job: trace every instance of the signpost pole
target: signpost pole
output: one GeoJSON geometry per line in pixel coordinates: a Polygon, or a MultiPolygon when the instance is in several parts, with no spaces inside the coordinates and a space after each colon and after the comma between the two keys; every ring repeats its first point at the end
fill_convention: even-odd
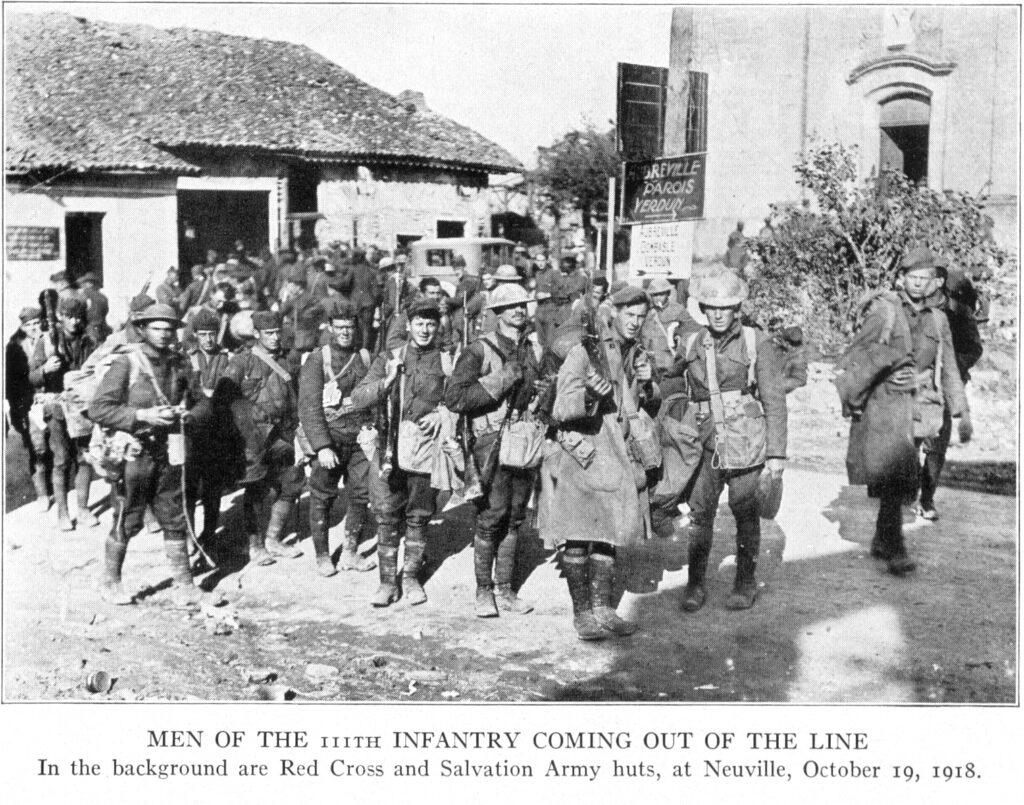
{"type": "Polygon", "coordinates": [[[597,237],[594,267],[594,272],[596,275],[597,270],[600,266],[600,259],[602,244],[602,231],[599,225],[597,228],[597,237]]]}
{"type": "Polygon", "coordinates": [[[608,231],[606,261],[606,275],[610,283],[614,281],[614,237],[615,215],[615,188],[616,180],[613,175],[609,180],[608,209],[608,231]]]}

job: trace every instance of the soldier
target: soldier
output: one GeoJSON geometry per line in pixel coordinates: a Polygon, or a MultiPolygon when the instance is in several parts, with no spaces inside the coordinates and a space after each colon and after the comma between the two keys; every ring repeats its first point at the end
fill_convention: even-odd
{"type": "Polygon", "coordinates": [[[889,573],[901,577],[916,570],[916,563],[908,556],[902,530],[902,504],[917,494],[919,463],[918,450],[924,440],[939,435],[945,408],[953,418],[960,418],[959,433],[962,443],[971,440],[972,427],[946,315],[926,302],[945,275],[945,269],[928,248],[915,248],[901,259],[902,288],[896,293],[882,292],[869,299],[861,326],[839,368],[836,381],[846,413],[853,415],[847,459],[851,485],[867,483],[869,496],[881,498],[870,555],[886,561],[889,573]]]}
{"type": "Polygon", "coordinates": [[[78,278],[80,294],[86,301],[87,307],[87,331],[97,344],[102,343],[112,331],[108,325],[109,303],[107,298],[99,289],[99,279],[95,273],[90,271],[78,278]]]}
{"type": "Polygon", "coordinates": [[[457,283],[454,296],[449,302],[449,308],[453,330],[461,333],[466,341],[471,341],[476,337],[477,325],[483,306],[483,297],[481,291],[481,282],[479,277],[467,273],[465,257],[458,255],[452,260],[452,270],[457,279],[457,283]]]}
{"type": "Polygon", "coordinates": [[[371,462],[370,475],[371,498],[378,521],[378,556],[380,586],[371,600],[372,606],[385,607],[396,601],[404,592],[409,604],[423,604],[427,599],[418,576],[423,564],[426,545],[425,529],[435,509],[437,492],[430,484],[430,465],[439,448],[438,441],[447,413],[443,405],[446,378],[451,374],[451,357],[438,348],[437,335],[441,313],[436,301],[421,298],[411,305],[409,311],[409,340],[407,345],[393,352],[378,355],[367,374],[352,393],[353,408],[360,409],[379,404],[391,406],[393,396],[397,394],[399,421],[390,423],[400,434],[397,455],[392,468],[382,476],[381,469],[388,467],[388,456],[382,455],[388,444],[378,447],[371,462]],[[398,584],[397,558],[403,523],[406,530],[405,553],[401,589],[398,584]],[[403,455],[410,458],[403,467],[403,455]]]}
{"type": "MultiPolygon", "coordinates": [[[[45,333],[37,340],[28,378],[39,393],[60,396],[65,390],[65,376],[70,372],[78,372],[98,345],[85,331],[87,310],[85,300],[77,296],[64,296],[58,301],[56,314],[58,322],[56,331],[45,333]]],[[[84,458],[92,431],[73,436],[69,431],[66,412],[60,403],[52,396],[44,409],[47,426],[47,446],[53,462],[52,481],[60,531],[70,531],[74,529],[68,510],[68,489],[73,477],[77,498],[79,523],[93,528],[100,520],[87,508],[93,468],[84,458]]]]}
{"type": "Polygon", "coordinates": [[[281,304],[280,312],[284,325],[283,343],[291,358],[300,366],[303,354],[313,351],[318,345],[320,326],[323,320],[323,309],[319,299],[307,290],[307,278],[302,271],[294,271],[288,276],[284,302],[281,304]]]}
{"type": "Polygon", "coordinates": [[[301,370],[299,397],[299,417],[312,454],[310,485],[310,532],[316,555],[316,569],[321,576],[330,577],[337,572],[331,560],[328,541],[330,511],[337,496],[339,480],[343,480],[348,494],[344,543],[339,563],[341,570],[369,571],[376,567],[376,562],[359,555],[358,546],[367,521],[369,461],[357,441],[361,429],[371,423],[367,411],[353,411],[351,395],[355,387],[366,374],[370,361],[368,350],[356,348],[358,313],[352,302],[340,301],[329,310],[329,332],[333,339],[331,343],[312,353],[301,370]]]}
{"type": "Polygon", "coordinates": [[[49,496],[50,475],[46,466],[46,446],[44,433],[31,422],[29,415],[34,399],[34,391],[30,376],[30,364],[35,352],[36,344],[42,333],[41,310],[35,307],[24,307],[19,314],[20,326],[8,341],[5,353],[5,394],[8,402],[11,425],[20,436],[28,456],[30,473],[42,513],[48,511],[51,504],[49,496]]]}
{"type": "Polygon", "coordinates": [[[565,321],[567,317],[564,312],[569,303],[563,275],[542,256],[538,256],[538,268],[535,278],[535,293],[537,304],[535,319],[538,336],[543,347],[549,347],[552,342],[555,329],[565,321]]]}
{"type": "MultiPolygon", "coordinates": [[[[445,298],[440,281],[435,277],[424,277],[419,284],[419,298],[432,300],[437,303],[442,314],[437,337],[438,347],[453,355],[460,345],[461,333],[456,331],[452,324],[452,318],[449,314],[449,301],[445,298]]],[[[388,331],[384,350],[391,352],[406,343],[409,337],[408,316],[407,312],[401,312],[393,319],[388,331]]]]}
{"type": "Polygon", "coordinates": [[[726,483],[729,488],[729,505],[737,524],[736,544],[737,566],[732,592],[725,605],[731,609],[749,609],[757,598],[756,567],[760,544],[760,513],[757,489],[762,470],[780,478],[786,457],[787,411],[778,353],[759,347],[764,338],[755,330],[741,326],[738,309],[747,296],[747,284],[734,271],[724,268],[699,282],[693,292],[709,324],[681,343],[679,349],[690,390],[690,403],[682,422],[700,434],[702,449],[690,496],[689,575],[682,609],[696,613],[706,601],[705,577],[719,498],[726,483]]]}
{"type": "MultiPolygon", "coordinates": [[[[937,274],[946,269],[946,278],[928,298],[928,304],[944,312],[948,321],[957,368],[965,388],[970,378],[970,370],[982,356],[983,347],[976,317],[979,307],[979,295],[968,275],[959,269],[949,267],[946,258],[935,255],[937,274]]],[[[952,432],[952,414],[948,403],[944,408],[942,426],[937,436],[925,440],[923,447],[924,456],[920,479],[920,498],[916,513],[925,520],[933,521],[938,519],[934,498],[944,464],[952,432]]],[[[970,415],[965,409],[961,415],[961,428],[964,416],[970,415]]]]}
{"type": "Polygon", "coordinates": [[[646,469],[635,458],[639,446],[626,430],[626,423],[640,417],[639,411],[655,410],[661,401],[653,366],[638,339],[650,304],[643,290],[626,286],[613,297],[617,314],[609,327],[595,316],[599,339],[571,346],[558,372],[552,416],[558,427],[557,442],[546,447],[542,469],[543,492],[540,510],[540,527],[546,546],[562,549],[562,567],[572,602],[575,627],[580,640],[601,640],[613,635],[626,636],[635,632],[637,625],[620,618],[611,604],[616,548],[644,538],[648,521],[646,469]]]}
{"type": "Polygon", "coordinates": [[[181,486],[184,447],[177,439],[182,411],[189,403],[187,391],[191,372],[187,360],[174,349],[175,329],[181,325],[174,307],[157,304],[136,315],[135,324],[142,329],[143,341],[141,347],[116,358],[104,376],[89,407],[89,417],[101,426],[131,435],[139,452],[134,459],[125,463],[124,474],[118,485],[112,531],[105,544],[105,566],[100,595],[114,604],[130,604],[135,599],[122,588],[121,572],[129,540],[142,530],[144,509],[151,504],[164,532],[165,549],[174,581],[172,597],[178,605],[189,606],[198,602],[200,593],[194,586],[189,564],[181,486]]]}
{"type": "Polygon", "coordinates": [[[212,540],[217,530],[221,497],[224,489],[232,482],[238,470],[231,458],[237,454],[233,422],[223,389],[217,394],[219,382],[226,372],[230,358],[228,351],[219,346],[217,339],[220,327],[220,316],[204,307],[192,319],[197,345],[188,352],[188,359],[193,372],[192,378],[193,396],[197,401],[189,419],[186,477],[186,502],[189,519],[193,524],[197,501],[202,500],[204,519],[200,540],[212,540]]]}
{"type": "MultiPolygon", "coordinates": [[[[510,408],[521,414],[526,408],[541,373],[534,346],[526,337],[528,294],[518,284],[505,284],[492,293],[487,308],[497,316],[496,328],[470,344],[458,359],[445,398],[449,409],[469,416],[474,438],[473,451],[478,467],[486,467],[510,408]]],[[[499,609],[521,615],[532,611],[533,606],[518,598],[512,587],[519,531],[525,519],[527,504],[534,486],[535,472],[529,469],[515,469],[498,465],[485,497],[476,500],[477,518],[474,552],[476,584],[475,614],[479,617],[496,617],[499,609]]]]}
{"type": "Polygon", "coordinates": [[[300,550],[284,543],[281,538],[305,482],[303,469],[295,464],[294,436],[298,424],[297,399],[294,377],[298,367],[296,354],[285,356],[281,348],[281,316],[268,310],[252,313],[255,341],[250,348],[232,357],[225,373],[235,421],[245,443],[245,473],[243,479],[243,517],[250,548],[250,561],[263,566],[275,563],[274,557],[297,558],[303,554],[300,550]],[[270,513],[265,533],[259,527],[259,508],[270,502],[270,513]]]}
{"type": "Polygon", "coordinates": [[[696,332],[699,327],[683,305],[670,299],[673,289],[668,280],[658,277],[652,281],[647,289],[652,304],[652,308],[642,330],[642,340],[646,349],[653,354],[658,371],[663,374],[670,371],[675,361],[675,344],[677,338],[685,339],[691,332],[696,332]]]}
{"type": "MultiPolygon", "coordinates": [[[[574,301],[580,298],[590,290],[588,277],[580,268],[580,264],[575,255],[568,255],[561,258],[561,269],[565,298],[565,307],[570,309],[574,301]]],[[[564,315],[568,315],[567,311],[564,315]]]]}

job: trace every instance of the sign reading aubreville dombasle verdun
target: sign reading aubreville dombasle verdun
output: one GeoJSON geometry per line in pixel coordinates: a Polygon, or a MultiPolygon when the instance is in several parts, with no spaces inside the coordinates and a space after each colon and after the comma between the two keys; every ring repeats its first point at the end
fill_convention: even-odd
{"type": "Polygon", "coordinates": [[[623,223],[630,224],[660,223],[701,219],[703,215],[705,167],[706,153],[700,153],[661,158],[626,163],[624,184],[622,213],[623,223]]]}

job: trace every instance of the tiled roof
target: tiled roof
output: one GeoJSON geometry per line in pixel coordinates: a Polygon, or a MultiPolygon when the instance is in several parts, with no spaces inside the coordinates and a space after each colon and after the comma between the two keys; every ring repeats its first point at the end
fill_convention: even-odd
{"type": "Polygon", "coordinates": [[[523,170],[521,163],[501,147],[468,128],[433,112],[413,110],[305,46],[182,28],[168,29],[98,22],[62,14],[9,14],[6,35],[7,144],[5,158],[7,170],[17,172],[43,168],[191,172],[186,155],[188,146],[241,148],[313,158],[352,161],[394,160],[438,167],[459,167],[497,173],[523,170]]]}

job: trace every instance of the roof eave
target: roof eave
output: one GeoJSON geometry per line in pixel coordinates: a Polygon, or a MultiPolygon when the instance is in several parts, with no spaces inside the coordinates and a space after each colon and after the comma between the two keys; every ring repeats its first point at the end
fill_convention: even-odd
{"type": "Polygon", "coordinates": [[[271,156],[298,158],[306,161],[333,162],[349,164],[363,164],[370,162],[409,166],[438,168],[487,173],[515,173],[525,171],[523,165],[498,162],[472,162],[414,155],[376,152],[325,151],[321,150],[269,147],[265,145],[250,143],[228,144],[197,141],[184,141],[166,142],[153,140],[152,144],[161,148],[172,149],[199,148],[211,150],[242,151],[271,156]]]}

